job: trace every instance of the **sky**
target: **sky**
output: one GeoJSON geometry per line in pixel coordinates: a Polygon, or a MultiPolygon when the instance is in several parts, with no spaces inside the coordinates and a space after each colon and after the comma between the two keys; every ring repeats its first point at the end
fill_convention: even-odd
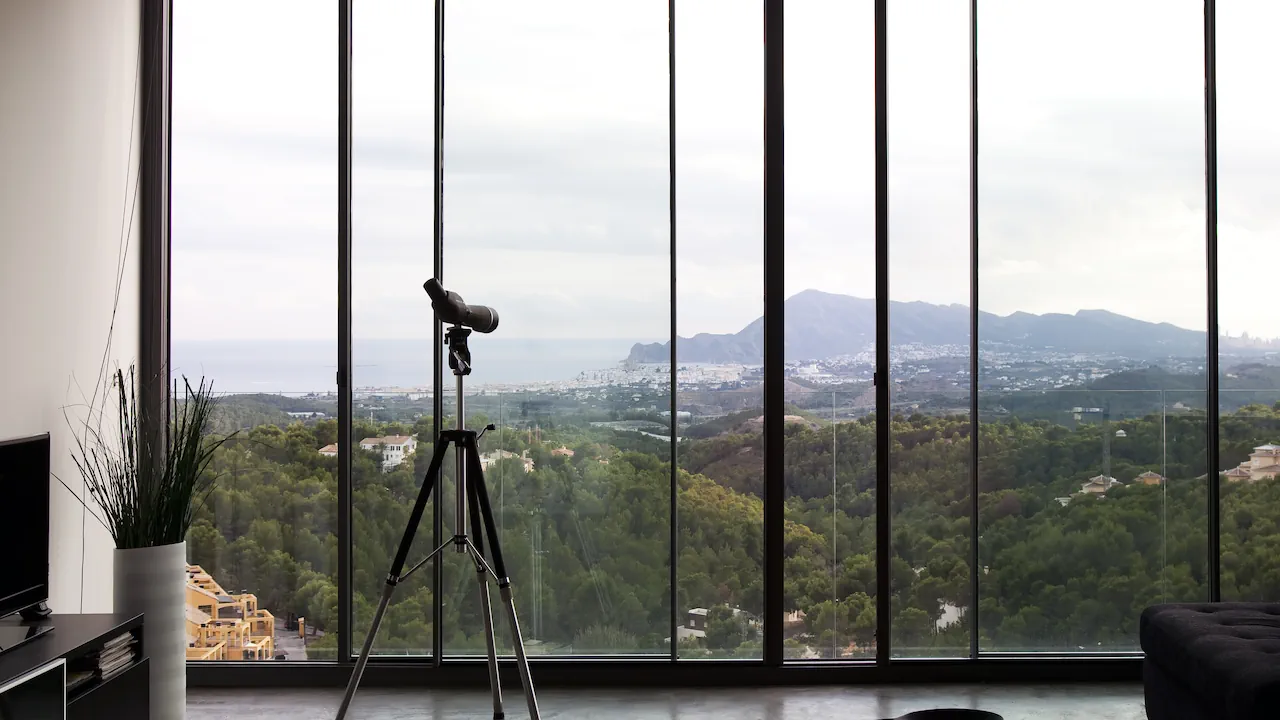
{"type": "MultiPolygon", "coordinates": [[[[446,54],[444,235],[446,287],[499,310],[506,338],[668,338],[670,279],[667,3],[633,0],[469,0],[448,5],[446,54]]],[[[1194,329],[1206,327],[1202,4],[1196,0],[982,1],[979,18],[979,307],[988,312],[1068,312],[1097,308],[1194,329]]],[[[335,4],[303,0],[183,0],[175,5],[173,162],[174,340],[336,338],[337,17],[335,4]]],[[[679,333],[735,332],[762,314],[763,28],[759,2],[680,0],[676,4],[676,272],[679,333]]],[[[418,0],[358,0],[354,16],[353,329],[356,338],[422,338],[432,320],[422,283],[432,272],[433,3],[418,0]]],[[[868,0],[802,0],[786,5],[787,293],[810,289],[874,297],[874,128],[872,2],[868,0]]],[[[891,300],[969,303],[969,86],[968,3],[961,0],[894,0],[889,18],[891,300]]],[[[1280,21],[1280,8],[1264,0],[1234,0],[1219,6],[1220,318],[1224,331],[1280,337],[1280,314],[1271,311],[1267,264],[1280,229],[1280,135],[1272,129],[1280,98],[1264,90],[1280,55],[1267,31],[1280,21]]]]}

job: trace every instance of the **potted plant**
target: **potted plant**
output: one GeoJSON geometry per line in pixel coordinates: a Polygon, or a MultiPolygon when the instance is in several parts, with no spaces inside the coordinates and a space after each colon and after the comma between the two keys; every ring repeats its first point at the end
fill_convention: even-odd
{"type": "Polygon", "coordinates": [[[183,377],[181,397],[175,388],[166,418],[157,423],[142,423],[133,367],[126,373],[118,368],[103,391],[101,407],[90,407],[89,415],[77,429],[73,457],[91,499],[85,506],[114,538],[114,608],[117,613],[144,613],[144,640],[150,661],[151,712],[153,718],[181,718],[185,716],[186,616],[186,536],[195,511],[207,500],[216,479],[207,471],[214,452],[232,436],[216,438],[209,434],[211,417],[216,404],[211,385],[202,378],[195,388],[183,377]]]}

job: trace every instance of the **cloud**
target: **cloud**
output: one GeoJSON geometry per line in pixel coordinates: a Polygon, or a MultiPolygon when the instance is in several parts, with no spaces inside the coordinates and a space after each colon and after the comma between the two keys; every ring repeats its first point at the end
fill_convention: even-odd
{"type": "MultiPolygon", "coordinates": [[[[728,0],[677,3],[677,256],[670,257],[666,8],[649,3],[559,0],[551,5],[496,1],[452,5],[448,16],[444,192],[445,278],[466,296],[499,307],[508,337],[666,337],[671,263],[676,263],[679,332],[735,332],[760,314],[763,270],[762,29],[759,8],[728,0]]],[[[993,312],[1069,312],[1092,306],[1191,328],[1204,326],[1204,200],[1202,6],[1193,0],[1050,4],[992,0],[981,4],[979,204],[981,308],[993,312]]],[[[337,139],[336,13],[304,0],[180,5],[175,8],[174,207],[175,338],[336,336],[337,139]]],[[[432,18],[429,5],[403,0],[376,0],[356,6],[354,223],[356,336],[418,337],[422,282],[432,269],[432,18]]],[[[874,129],[870,2],[813,1],[788,7],[787,291],[817,288],[868,297],[874,295],[874,129]]],[[[890,11],[890,275],[893,300],[969,302],[969,101],[967,4],[940,0],[902,0],[890,11]]],[[[1260,72],[1280,59],[1266,33],[1280,12],[1259,0],[1219,9],[1223,273],[1246,272],[1280,232],[1280,191],[1270,177],[1280,165],[1280,137],[1269,126],[1280,101],[1263,91],[1260,72]]],[[[1240,286],[1228,282],[1222,294],[1224,326],[1280,336],[1280,321],[1240,286]]]]}

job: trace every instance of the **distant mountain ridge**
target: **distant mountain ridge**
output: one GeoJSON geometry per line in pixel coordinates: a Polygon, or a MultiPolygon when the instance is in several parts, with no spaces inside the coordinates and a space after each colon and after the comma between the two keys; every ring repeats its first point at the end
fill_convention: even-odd
{"type": "MultiPolygon", "coordinates": [[[[1165,323],[1150,323],[1103,310],[1081,310],[1073,315],[1052,313],[1039,315],[1019,311],[1006,317],[980,311],[979,320],[981,340],[1029,348],[1086,353],[1113,353],[1135,358],[1192,357],[1205,354],[1206,334],[1165,323]]],[[[785,301],[785,340],[787,361],[817,360],[861,352],[871,347],[875,337],[875,300],[806,289],[785,301]]],[[[967,306],[890,301],[891,344],[964,345],[969,344],[969,310],[967,306]]],[[[701,334],[677,340],[677,362],[759,364],[763,357],[763,318],[759,318],[735,334],[701,334]]],[[[627,360],[639,363],[665,362],[670,358],[668,343],[635,344],[627,360]]]]}

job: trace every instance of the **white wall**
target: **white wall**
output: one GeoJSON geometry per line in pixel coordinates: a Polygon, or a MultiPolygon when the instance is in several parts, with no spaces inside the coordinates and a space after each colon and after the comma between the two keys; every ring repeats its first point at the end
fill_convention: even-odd
{"type": "MultiPolygon", "coordinates": [[[[0,439],[51,431],[53,472],[79,493],[83,487],[70,456],[72,435],[61,409],[82,401],[77,382],[90,392],[104,355],[116,289],[122,227],[136,198],[138,158],[135,103],[140,8],[138,0],[0,0],[0,211],[0,439]]],[[[82,509],[70,492],[52,480],[51,605],[55,612],[110,612],[112,539],[90,516],[82,527],[82,509]]],[[[123,268],[110,362],[128,366],[138,355],[138,233],[135,219],[123,268]]]]}

